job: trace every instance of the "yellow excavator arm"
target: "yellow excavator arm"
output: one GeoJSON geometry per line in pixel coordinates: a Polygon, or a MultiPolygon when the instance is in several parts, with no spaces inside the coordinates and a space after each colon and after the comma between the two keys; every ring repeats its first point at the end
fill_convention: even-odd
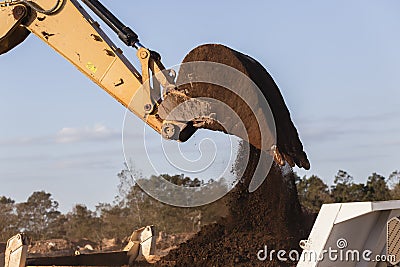
{"type": "MultiPolygon", "coordinates": [[[[226,112],[217,101],[204,100],[198,95],[190,97],[190,91],[177,88],[175,81],[175,72],[164,68],[159,54],[144,47],[139,41],[137,34],[119,20],[97,0],[81,0],[89,8],[113,30],[125,44],[137,49],[137,56],[141,65],[141,71],[136,70],[121,51],[100,28],[99,24],[93,19],[77,0],[0,0],[0,54],[4,54],[25,40],[31,32],[65,58],[79,70],[119,102],[135,114],[165,138],[182,141],[188,140],[198,128],[205,128],[222,131],[239,136],[246,140],[247,135],[237,132],[237,124],[227,117],[226,112]],[[223,129],[217,125],[222,119],[230,127],[223,129]],[[171,116],[173,109],[176,113],[171,116]]],[[[265,87],[273,93],[273,99],[268,99],[268,93],[263,96],[270,102],[273,114],[285,114],[279,120],[277,130],[278,142],[268,143],[268,147],[262,147],[259,140],[248,138],[250,143],[260,149],[267,150],[274,155],[276,161],[282,165],[288,162],[292,166],[296,164],[301,167],[309,168],[309,164],[294,126],[278,89],[274,84],[262,84],[265,79],[257,85],[265,87]],[[291,137],[291,142],[285,142],[291,137]]],[[[246,128],[247,132],[256,130],[263,131],[257,126],[254,130],[249,123],[249,119],[244,119],[250,126],[246,128]]],[[[246,57],[247,64],[255,64],[251,58],[246,57]]],[[[240,112],[242,108],[236,108],[240,112]]],[[[187,76],[191,78],[190,72],[187,76]]]]}
{"type": "Polygon", "coordinates": [[[4,53],[11,49],[26,38],[30,31],[64,57],[79,70],[118,101],[141,118],[145,119],[150,126],[160,133],[162,126],[162,120],[156,118],[154,114],[150,115],[160,98],[160,91],[153,90],[148,86],[143,86],[144,82],[149,79],[149,68],[158,69],[157,59],[152,56],[153,52],[141,46],[138,40],[131,44],[139,47],[137,54],[143,67],[142,74],[132,65],[117,47],[100,28],[99,24],[93,20],[76,0],[57,0],[55,6],[47,7],[51,1],[45,0],[36,0],[32,1],[8,1],[0,3],[0,53],[4,53]]]}

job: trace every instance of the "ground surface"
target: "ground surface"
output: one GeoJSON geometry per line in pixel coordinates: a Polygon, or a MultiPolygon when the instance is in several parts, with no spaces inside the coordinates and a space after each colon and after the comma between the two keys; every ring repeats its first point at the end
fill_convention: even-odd
{"type": "Polygon", "coordinates": [[[160,265],[179,266],[294,266],[295,262],[280,262],[274,257],[266,262],[260,261],[257,257],[257,252],[267,246],[269,250],[299,250],[299,241],[307,237],[307,227],[301,224],[303,217],[298,202],[292,173],[283,176],[279,167],[274,166],[263,185],[256,191],[250,194],[247,190],[247,181],[240,184],[232,192],[227,195],[230,213],[228,217],[220,220],[217,224],[205,226],[193,238],[182,244],[161,260],[160,265]]]}

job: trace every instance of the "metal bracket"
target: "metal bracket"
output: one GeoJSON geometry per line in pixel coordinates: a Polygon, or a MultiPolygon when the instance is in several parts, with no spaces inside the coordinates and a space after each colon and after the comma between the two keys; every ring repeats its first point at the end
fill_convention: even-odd
{"type": "Polygon", "coordinates": [[[137,56],[141,64],[142,76],[142,82],[144,90],[143,98],[144,98],[142,102],[143,104],[143,108],[146,114],[148,114],[152,112],[154,107],[154,102],[151,97],[151,92],[150,77],[149,64],[150,56],[150,52],[148,49],[144,48],[139,48],[137,52],[137,56]]]}
{"type": "Polygon", "coordinates": [[[168,76],[166,72],[171,73],[165,69],[160,60],[160,56],[155,52],[143,47],[140,47],[137,52],[137,56],[141,64],[142,78],[142,83],[144,88],[143,101],[145,114],[149,114],[154,112],[157,106],[161,101],[161,85],[165,90],[167,92],[175,87],[174,76],[168,76]],[[152,85],[150,83],[150,77],[151,75],[152,85]]]}
{"type": "Polygon", "coordinates": [[[5,263],[4,267],[25,267],[26,260],[27,256],[27,253],[29,242],[28,238],[23,234],[21,233],[16,235],[8,240],[6,249],[5,254],[5,263]]]}
{"type": "Polygon", "coordinates": [[[130,237],[128,243],[122,251],[127,251],[127,255],[129,256],[129,265],[132,266],[134,261],[139,257],[144,257],[147,261],[155,252],[155,233],[154,226],[153,225],[147,226],[134,231],[130,237]]]}

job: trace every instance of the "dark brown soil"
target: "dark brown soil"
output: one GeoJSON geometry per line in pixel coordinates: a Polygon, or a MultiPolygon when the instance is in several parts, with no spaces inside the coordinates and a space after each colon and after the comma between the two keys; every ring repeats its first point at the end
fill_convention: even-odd
{"type": "MultiPolygon", "coordinates": [[[[263,184],[254,193],[249,193],[248,186],[255,170],[261,152],[256,148],[260,138],[260,131],[257,125],[254,125],[251,112],[248,107],[233,95],[227,93],[220,87],[207,84],[193,84],[180,89],[188,91],[191,97],[211,97],[223,101],[233,107],[245,121],[251,144],[256,146],[250,146],[249,163],[246,167],[242,180],[238,184],[225,198],[230,214],[215,224],[206,226],[195,236],[172,251],[157,264],[164,266],[294,266],[295,262],[281,262],[274,256],[272,260],[260,261],[257,257],[257,252],[267,246],[269,251],[282,249],[288,251],[292,249],[299,250],[298,241],[307,237],[308,226],[303,225],[303,216],[298,198],[292,170],[287,164],[283,170],[275,163],[263,184]]],[[[234,67],[252,78],[258,85],[269,102],[276,122],[279,149],[286,157],[290,157],[298,166],[310,167],[305,153],[282,97],[272,78],[260,64],[240,53],[220,45],[205,45],[197,48],[189,53],[183,62],[196,61],[212,61],[222,63],[234,67]]]]}
{"type": "MultiPolygon", "coordinates": [[[[283,176],[281,168],[274,164],[266,180],[258,190],[252,193],[247,193],[248,184],[255,166],[250,163],[245,172],[244,180],[238,184],[232,192],[225,196],[229,210],[229,215],[213,225],[205,226],[196,236],[185,243],[181,244],[179,248],[170,252],[160,263],[160,265],[168,263],[172,266],[293,266],[295,262],[280,262],[274,256],[272,261],[260,261],[257,257],[257,252],[267,246],[269,251],[282,249],[288,251],[292,249],[299,250],[298,242],[308,236],[302,223],[302,215],[292,171],[283,176]]],[[[253,147],[251,153],[251,162],[255,162],[259,152],[253,147]]]]}
{"type": "MultiPolygon", "coordinates": [[[[187,54],[182,63],[204,61],[220,63],[236,69],[248,76],[258,87],[264,97],[268,102],[275,122],[277,147],[289,164],[309,169],[310,165],[297,132],[279,89],[270,75],[262,65],[252,58],[239,52],[222,45],[212,44],[208,44],[197,47],[187,54]]],[[[252,106],[253,110],[258,111],[264,99],[260,100],[253,88],[244,80],[237,77],[238,88],[235,93],[223,87],[208,83],[200,83],[190,82],[200,71],[202,78],[214,79],[215,75],[225,75],[224,70],[220,68],[208,73],[203,73],[201,65],[197,68],[195,64],[193,67],[185,68],[185,66],[180,69],[177,81],[180,90],[184,91],[191,97],[206,97],[218,100],[226,104],[231,107],[245,125],[248,136],[248,141],[257,148],[261,149],[260,129],[259,125],[253,112],[238,94],[246,96],[248,101],[252,106]]],[[[258,118],[263,117],[268,122],[268,116],[264,114],[258,114],[258,118]]],[[[217,117],[224,119],[226,115],[218,113],[217,117]]],[[[214,126],[206,128],[217,130],[222,130],[214,126]]],[[[266,131],[268,127],[264,127],[261,131],[266,131]]],[[[218,112],[224,113],[224,110],[218,112]]]]}

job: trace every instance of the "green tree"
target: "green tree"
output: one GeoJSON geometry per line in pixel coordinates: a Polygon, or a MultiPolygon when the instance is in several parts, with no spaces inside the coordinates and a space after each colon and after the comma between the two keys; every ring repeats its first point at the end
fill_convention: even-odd
{"type": "Polygon", "coordinates": [[[305,209],[311,212],[318,212],[324,203],[329,203],[333,201],[332,197],[330,195],[328,186],[318,177],[314,175],[308,178],[305,175],[302,179],[298,178],[296,183],[300,202],[305,209]]]}
{"type": "Polygon", "coordinates": [[[96,216],[95,212],[88,209],[85,205],[78,204],[73,208],[72,212],[68,213],[66,216],[68,226],[66,228],[66,235],[71,239],[81,239],[85,238],[96,241],[101,241],[103,237],[101,234],[101,220],[96,216]]]}
{"type": "Polygon", "coordinates": [[[382,201],[391,199],[391,196],[390,191],[387,185],[384,177],[376,173],[373,173],[368,179],[366,186],[366,199],[364,200],[371,201],[382,201]]]}
{"type": "Polygon", "coordinates": [[[133,212],[127,208],[117,204],[113,205],[106,203],[101,203],[96,208],[97,213],[100,214],[100,219],[101,223],[100,232],[102,237],[109,238],[117,238],[122,239],[128,236],[134,228],[136,229],[142,226],[137,220],[138,213],[133,212]]]}
{"type": "Polygon", "coordinates": [[[67,232],[68,220],[65,214],[59,214],[56,218],[50,222],[47,229],[46,238],[63,238],[68,239],[67,232]]]}
{"type": "Polygon", "coordinates": [[[352,176],[345,171],[343,170],[339,170],[337,174],[335,175],[334,184],[339,184],[348,185],[353,184],[354,179],[353,178],[352,176]]]}
{"type": "Polygon", "coordinates": [[[390,174],[388,179],[387,180],[387,186],[388,186],[390,190],[394,189],[396,186],[400,184],[400,171],[396,170],[390,174]]]}
{"type": "MultiPolygon", "coordinates": [[[[133,170],[135,180],[127,168],[119,173],[118,177],[120,181],[120,194],[117,199],[117,203],[113,205],[108,205],[104,204],[98,207],[98,211],[103,222],[102,232],[106,235],[118,236],[114,229],[118,229],[126,235],[136,228],[151,224],[155,224],[158,230],[168,232],[184,232],[193,231],[199,225],[205,224],[216,221],[223,214],[225,214],[226,205],[220,201],[196,209],[175,207],[160,202],[154,199],[142,190],[135,179],[141,184],[145,184],[147,188],[152,188],[154,194],[172,194],[175,192],[166,191],[163,185],[160,181],[161,178],[182,187],[200,187],[205,185],[205,183],[196,178],[192,179],[183,175],[175,175],[163,174],[159,176],[152,176],[144,179],[138,171],[133,170]]],[[[204,191],[199,189],[199,194],[206,191],[210,190],[216,193],[227,191],[227,181],[223,179],[216,181],[210,181],[204,191]]]]}
{"type": "Polygon", "coordinates": [[[334,201],[339,203],[348,202],[364,201],[366,198],[366,189],[364,184],[358,184],[354,183],[353,177],[345,171],[339,170],[334,180],[334,184],[331,188],[331,195],[334,201]]]}
{"type": "Polygon", "coordinates": [[[387,179],[387,184],[390,190],[391,199],[398,200],[400,200],[400,173],[397,169],[396,171],[393,171],[389,176],[388,181],[387,179]]]}
{"type": "Polygon", "coordinates": [[[9,198],[3,196],[1,197],[0,198],[0,241],[3,242],[7,241],[7,240],[18,232],[18,229],[16,224],[17,220],[17,218],[15,210],[15,201],[9,198]]]}
{"type": "Polygon", "coordinates": [[[20,203],[17,206],[17,212],[19,220],[18,226],[20,230],[25,232],[29,234],[33,239],[44,239],[50,237],[54,235],[50,230],[50,226],[54,223],[61,214],[58,210],[59,205],[57,201],[53,200],[51,194],[43,191],[39,191],[33,193],[26,202],[20,203]]]}

